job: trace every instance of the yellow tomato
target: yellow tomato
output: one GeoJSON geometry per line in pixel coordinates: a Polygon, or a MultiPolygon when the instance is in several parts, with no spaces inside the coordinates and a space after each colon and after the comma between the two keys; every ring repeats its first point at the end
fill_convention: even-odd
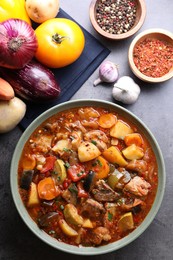
{"type": "Polygon", "coordinates": [[[25,6],[25,0],[1,0],[0,3],[0,22],[2,22],[8,19],[12,18],[16,18],[21,19],[25,21],[31,25],[31,22],[29,17],[26,11],[25,6]]]}
{"type": "Polygon", "coordinates": [[[37,27],[35,31],[37,37],[38,43],[38,48],[36,53],[36,57],[38,61],[50,68],[60,68],[68,65],[72,63],[79,58],[84,48],[85,40],[83,32],[79,26],[74,22],[69,19],[63,18],[55,18],[48,20],[37,27]]]}

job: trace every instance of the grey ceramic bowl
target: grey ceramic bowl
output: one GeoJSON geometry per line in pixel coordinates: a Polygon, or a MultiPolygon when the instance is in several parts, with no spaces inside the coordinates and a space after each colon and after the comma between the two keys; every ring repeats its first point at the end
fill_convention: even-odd
{"type": "Polygon", "coordinates": [[[30,125],[25,131],[21,137],[17,145],[12,159],[11,168],[11,174],[10,178],[12,195],[17,209],[21,217],[26,224],[35,235],[43,241],[56,249],[64,251],[68,253],[82,255],[97,255],[106,253],[114,251],[123,247],[133,241],[143,233],[147,228],[153,220],[157,213],[160,207],[164,193],[165,185],[165,168],[163,158],[158,144],[156,140],[150,131],[139,118],[138,118],[133,114],[122,107],[117,105],[110,102],[103,101],[99,100],[77,100],[75,101],[69,101],[56,106],[52,108],[45,112],[36,119],[30,125]],[[158,188],[155,200],[153,205],[150,211],[145,219],[141,225],[131,233],[127,236],[120,240],[110,244],[99,247],[78,247],[65,244],[66,243],[59,242],[41,230],[31,218],[28,213],[21,199],[18,189],[17,173],[18,167],[18,163],[25,143],[28,139],[33,131],[44,121],[51,116],[58,112],[75,107],[80,107],[83,106],[99,106],[112,109],[116,111],[123,116],[138,126],[140,130],[144,133],[151,145],[157,158],[158,168],[159,169],[158,174],[159,179],[158,188]]]}

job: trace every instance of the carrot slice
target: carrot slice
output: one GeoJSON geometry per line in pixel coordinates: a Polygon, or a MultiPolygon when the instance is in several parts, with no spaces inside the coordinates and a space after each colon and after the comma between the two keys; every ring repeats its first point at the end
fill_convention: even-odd
{"type": "Polygon", "coordinates": [[[143,142],[142,136],[140,134],[136,133],[133,133],[126,135],[124,139],[125,144],[128,146],[131,146],[129,145],[135,144],[137,146],[142,146],[143,142]]]}
{"type": "Polygon", "coordinates": [[[107,177],[110,170],[109,164],[108,161],[101,156],[98,156],[95,161],[96,163],[96,164],[93,168],[93,169],[96,173],[96,177],[97,181],[99,179],[103,179],[107,177]]]}
{"type": "Polygon", "coordinates": [[[55,183],[54,182],[52,178],[50,177],[46,177],[48,178],[45,178],[39,182],[37,187],[38,189],[38,194],[40,199],[51,200],[58,196],[60,193],[60,191],[56,189],[55,183]]]}
{"type": "Polygon", "coordinates": [[[117,120],[116,116],[115,116],[111,113],[107,113],[109,114],[104,114],[100,116],[98,121],[99,125],[103,128],[111,128],[114,124],[115,126],[115,124],[117,120]]]}

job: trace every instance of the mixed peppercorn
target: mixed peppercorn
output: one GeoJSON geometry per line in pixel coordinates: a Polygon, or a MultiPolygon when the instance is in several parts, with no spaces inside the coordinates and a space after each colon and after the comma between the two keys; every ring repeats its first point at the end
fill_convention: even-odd
{"type": "Polygon", "coordinates": [[[135,22],[136,18],[136,9],[137,11],[136,2],[133,0],[101,0],[98,4],[96,10],[96,16],[97,22],[102,29],[107,32],[113,34],[120,34],[125,33],[130,30],[133,26],[135,22]]]}
{"type": "Polygon", "coordinates": [[[134,62],[139,71],[145,75],[151,77],[155,78],[164,76],[166,74],[170,71],[173,66],[173,46],[168,43],[158,39],[150,38],[146,38],[137,45],[134,49],[133,58],[134,58],[134,62]]]}

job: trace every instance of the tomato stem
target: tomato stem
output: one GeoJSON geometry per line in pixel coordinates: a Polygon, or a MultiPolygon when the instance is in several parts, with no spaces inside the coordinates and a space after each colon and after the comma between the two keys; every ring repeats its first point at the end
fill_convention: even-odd
{"type": "Polygon", "coordinates": [[[59,44],[64,40],[69,37],[65,36],[61,36],[61,35],[57,33],[53,35],[52,38],[53,41],[59,44]]]}

